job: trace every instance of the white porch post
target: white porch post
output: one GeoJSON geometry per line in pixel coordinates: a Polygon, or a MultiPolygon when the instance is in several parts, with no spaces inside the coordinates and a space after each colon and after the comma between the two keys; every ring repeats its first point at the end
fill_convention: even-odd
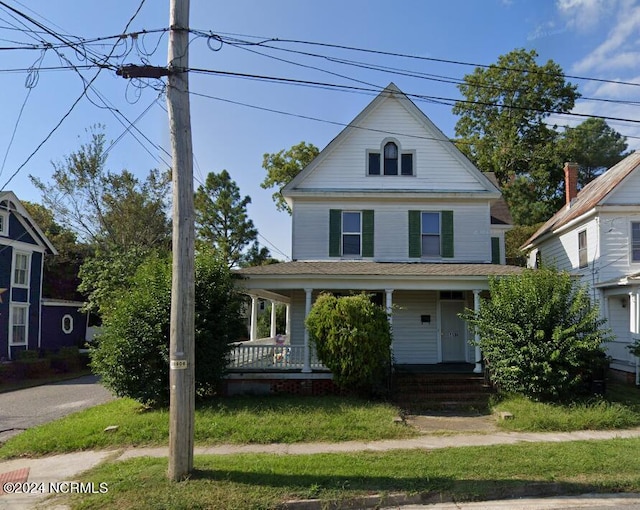
{"type": "Polygon", "coordinates": [[[394,289],[385,289],[386,299],[386,311],[388,318],[389,324],[392,325],[392,296],[394,289]]]}
{"type": "Polygon", "coordinates": [[[273,300],[270,301],[271,305],[271,310],[270,331],[270,337],[273,338],[276,336],[276,302],[273,300]]]}
{"type": "Polygon", "coordinates": [[[290,303],[286,303],[286,317],[285,334],[290,338],[291,321],[290,310],[290,303]]]}
{"type": "MultiPolygon", "coordinates": [[[[307,373],[311,372],[310,361],[309,333],[307,328],[305,324],[304,335],[304,362],[302,372],[307,373]]],[[[305,290],[305,295],[306,299],[305,303],[305,319],[309,315],[311,308],[312,293],[313,289],[307,288],[303,290],[305,290]]]]}
{"type": "MultiPolygon", "coordinates": [[[[475,352],[475,366],[473,372],[476,373],[482,373],[482,356],[480,347],[478,344],[480,337],[479,331],[477,327],[475,327],[474,330],[475,352]]],[[[480,310],[480,290],[473,290],[474,298],[474,313],[478,314],[480,310]]]]}
{"type": "Polygon", "coordinates": [[[258,297],[254,295],[251,295],[251,320],[250,337],[250,341],[253,341],[257,339],[257,329],[258,307],[258,297]]]}
{"type": "MultiPolygon", "coordinates": [[[[629,292],[630,304],[629,309],[630,319],[630,328],[631,338],[628,340],[633,341],[640,333],[640,297],[637,289],[635,288],[629,292]]],[[[636,358],[636,366],[635,373],[636,385],[638,385],[640,380],[640,369],[638,356],[636,358]]]]}

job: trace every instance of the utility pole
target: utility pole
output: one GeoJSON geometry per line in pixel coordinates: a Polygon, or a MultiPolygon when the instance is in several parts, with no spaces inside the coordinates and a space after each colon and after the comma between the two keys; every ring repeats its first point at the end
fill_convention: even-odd
{"type": "Polygon", "coordinates": [[[188,82],[188,56],[189,0],[170,0],[170,25],[168,55],[168,77],[167,100],[172,151],[173,215],[173,246],[170,342],[170,418],[168,478],[173,481],[184,480],[193,469],[193,462],[195,399],[195,312],[194,241],[193,164],[188,82]]]}

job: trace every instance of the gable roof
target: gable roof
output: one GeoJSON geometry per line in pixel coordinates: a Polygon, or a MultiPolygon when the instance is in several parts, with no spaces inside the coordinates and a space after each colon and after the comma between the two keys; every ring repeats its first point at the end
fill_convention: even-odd
{"type": "Polygon", "coordinates": [[[54,246],[42,231],[35,221],[27,211],[14,193],[10,191],[0,191],[0,203],[6,201],[9,203],[9,211],[13,210],[13,212],[18,214],[18,219],[33,236],[36,242],[52,254],[57,255],[58,253],[54,246]]]}
{"type": "Polygon", "coordinates": [[[522,249],[529,248],[543,237],[588,212],[598,205],[602,204],[609,194],[640,165],[640,150],[631,154],[585,186],[577,195],[569,207],[565,206],[552,217],[522,245],[522,249]]]}
{"type": "MultiPolygon", "coordinates": [[[[361,125],[366,118],[384,102],[391,98],[396,99],[404,109],[423,125],[424,129],[432,134],[434,139],[443,142],[442,145],[461,166],[478,180],[488,192],[495,193],[497,197],[500,190],[490,179],[471,163],[468,159],[455,145],[395,84],[391,82],[388,86],[355,117],[318,155],[314,160],[310,163],[287,184],[282,189],[282,194],[286,197],[289,192],[296,190],[301,183],[321,164],[334,149],[342,144],[353,130],[362,129],[361,125]]],[[[393,135],[397,133],[380,131],[384,135],[393,135]]]]}

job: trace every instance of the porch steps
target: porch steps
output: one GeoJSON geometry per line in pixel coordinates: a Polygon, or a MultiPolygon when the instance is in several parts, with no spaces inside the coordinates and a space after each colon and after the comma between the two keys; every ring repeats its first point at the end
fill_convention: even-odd
{"type": "Polygon", "coordinates": [[[429,410],[446,410],[450,409],[463,410],[487,410],[489,400],[494,391],[491,387],[485,384],[484,377],[473,374],[449,373],[397,373],[393,375],[392,396],[395,403],[407,412],[414,413],[429,410]]]}

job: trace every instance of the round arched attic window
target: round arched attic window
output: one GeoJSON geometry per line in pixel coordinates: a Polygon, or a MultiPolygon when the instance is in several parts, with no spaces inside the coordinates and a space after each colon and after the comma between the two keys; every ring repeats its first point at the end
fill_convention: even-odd
{"type": "Polygon", "coordinates": [[[67,314],[62,317],[62,329],[65,334],[70,334],[73,330],[74,325],[72,316],[68,314],[67,314]]]}

